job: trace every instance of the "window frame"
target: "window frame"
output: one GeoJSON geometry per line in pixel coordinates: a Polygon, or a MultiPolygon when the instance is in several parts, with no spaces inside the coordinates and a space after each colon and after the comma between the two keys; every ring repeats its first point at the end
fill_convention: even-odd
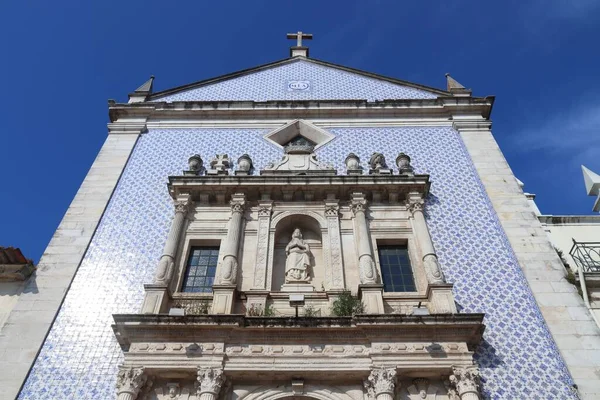
{"type": "MultiPolygon", "coordinates": [[[[384,286],[384,293],[418,293],[418,289],[417,282],[412,264],[413,264],[410,256],[410,252],[407,243],[386,243],[388,244],[379,243],[377,247],[377,252],[381,282],[384,286]],[[405,252],[408,261],[408,265],[400,263],[396,264],[395,266],[399,267],[400,274],[396,275],[406,275],[410,277],[411,283],[410,281],[413,290],[396,290],[400,287],[406,288],[407,284],[403,281],[402,283],[388,282],[385,281],[384,276],[388,276],[388,274],[384,273],[384,264],[381,252],[386,249],[393,249],[399,251],[405,252]],[[386,286],[391,286],[392,290],[386,290],[386,286]],[[408,275],[404,272],[411,272],[408,275]],[[408,271],[407,271],[406,267],[408,267],[408,271]]],[[[391,276],[389,276],[390,280],[391,276]]]]}
{"type": "Polygon", "coordinates": [[[398,298],[406,299],[410,298],[419,299],[426,293],[427,287],[427,279],[425,273],[423,264],[421,260],[420,253],[416,239],[412,234],[402,235],[391,237],[388,235],[380,235],[376,234],[371,236],[373,247],[373,253],[381,282],[383,286],[383,277],[381,263],[379,256],[379,246],[406,246],[407,250],[416,290],[411,292],[395,292],[383,291],[383,297],[391,299],[398,298]]]}
{"type": "Polygon", "coordinates": [[[218,263],[216,268],[215,281],[216,281],[218,275],[222,257],[221,250],[221,239],[208,239],[188,236],[182,240],[176,261],[177,269],[172,284],[173,298],[207,298],[209,299],[213,297],[213,292],[183,292],[183,285],[188,265],[188,261],[192,253],[192,249],[196,247],[219,247],[218,263]]]}
{"type": "Polygon", "coordinates": [[[191,245],[188,250],[182,275],[180,289],[180,293],[191,294],[200,294],[212,293],[212,288],[217,275],[217,268],[219,263],[220,247],[213,245],[191,245]],[[209,260],[215,258],[214,265],[208,260],[206,265],[207,271],[204,275],[193,275],[193,278],[202,278],[207,279],[212,278],[213,282],[210,286],[205,285],[199,286],[190,285],[190,288],[201,288],[201,291],[185,290],[191,268],[195,267],[198,268],[203,266],[199,264],[195,265],[190,265],[193,259],[196,251],[200,252],[209,250],[210,254],[201,255],[199,252],[198,256],[208,257],[209,260]],[[209,277],[208,270],[210,268],[214,268],[214,273],[209,277]]]}

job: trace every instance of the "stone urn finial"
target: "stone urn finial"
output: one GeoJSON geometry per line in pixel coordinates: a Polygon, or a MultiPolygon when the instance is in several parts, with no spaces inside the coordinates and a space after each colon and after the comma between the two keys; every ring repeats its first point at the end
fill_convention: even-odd
{"type": "Polygon", "coordinates": [[[350,175],[355,175],[362,174],[362,168],[360,164],[360,159],[356,154],[352,153],[350,153],[346,158],[344,162],[346,166],[347,174],[350,175]]]}
{"type": "Polygon", "coordinates": [[[247,154],[242,154],[237,161],[237,169],[235,172],[236,175],[250,175],[253,165],[251,157],[247,154]]]}
{"type": "Polygon", "coordinates": [[[398,168],[400,174],[412,174],[414,170],[410,163],[411,162],[411,158],[406,154],[402,152],[397,156],[396,160],[396,164],[398,168]]]}
{"type": "Polygon", "coordinates": [[[203,161],[199,154],[193,154],[188,160],[188,171],[184,171],[184,175],[199,175],[201,172],[203,168],[203,161]]]}

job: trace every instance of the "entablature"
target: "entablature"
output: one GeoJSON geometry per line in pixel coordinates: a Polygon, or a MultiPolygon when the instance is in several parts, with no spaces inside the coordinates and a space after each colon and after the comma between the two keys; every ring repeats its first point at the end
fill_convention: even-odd
{"type": "Polygon", "coordinates": [[[276,344],[299,344],[299,337],[303,343],[336,344],[359,343],[376,343],[389,341],[406,342],[414,341],[423,342],[457,342],[466,343],[471,349],[480,343],[485,327],[483,323],[484,314],[463,314],[402,315],[396,314],[374,315],[356,315],[352,317],[250,317],[242,315],[197,315],[173,316],[162,314],[115,314],[112,328],[122,348],[127,349],[134,343],[159,341],[164,342],[178,341],[194,343],[200,336],[204,342],[218,342],[228,344],[249,343],[276,344]]]}
{"type": "Polygon", "coordinates": [[[455,115],[472,115],[489,119],[494,101],[494,96],[482,97],[459,97],[447,96],[434,99],[410,99],[388,100],[370,102],[365,100],[343,100],[277,101],[258,102],[248,101],[226,101],[214,102],[210,101],[194,102],[118,103],[109,101],[109,116],[111,123],[123,118],[145,118],[155,120],[200,119],[254,119],[261,118],[265,119],[280,118],[292,119],[309,118],[333,118],[337,117],[348,118],[376,117],[395,118],[409,117],[429,118],[436,117],[450,119],[455,115]]]}
{"type": "Polygon", "coordinates": [[[223,203],[235,193],[245,193],[247,201],[270,200],[280,200],[292,201],[295,192],[310,193],[310,201],[321,201],[329,199],[350,199],[351,194],[357,192],[366,193],[371,198],[375,192],[380,199],[395,202],[404,200],[409,193],[420,193],[425,197],[429,193],[430,185],[429,175],[415,175],[411,176],[395,175],[362,175],[358,176],[280,175],[264,176],[170,176],[168,185],[171,196],[175,199],[183,195],[190,196],[200,205],[212,202],[223,203]]]}

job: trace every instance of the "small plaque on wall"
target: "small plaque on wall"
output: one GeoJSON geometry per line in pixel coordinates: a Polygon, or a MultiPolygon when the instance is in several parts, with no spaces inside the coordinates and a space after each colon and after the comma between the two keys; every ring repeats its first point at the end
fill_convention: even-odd
{"type": "Polygon", "coordinates": [[[295,80],[293,81],[288,81],[287,86],[288,91],[309,91],[311,87],[311,85],[310,81],[305,81],[295,80]]]}

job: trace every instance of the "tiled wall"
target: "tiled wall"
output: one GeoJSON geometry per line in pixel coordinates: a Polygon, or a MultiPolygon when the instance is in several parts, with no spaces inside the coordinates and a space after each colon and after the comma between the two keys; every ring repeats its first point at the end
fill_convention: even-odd
{"type": "Polygon", "coordinates": [[[302,60],[291,60],[285,64],[214,84],[204,86],[170,95],[155,98],[151,101],[235,101],[248,100],[257,101],[280,100],[365,100],[372,101],[388,99],[433,99],[438,96],[430,92],[369,77],[325,66],[302,60]],[[294,90],[289,87],[295,82],[300,85],[301,89],[294,90]]]}
{"type": "MultiPolygon", "coordinates": [[[[352,151],[366,161],[374,150],[384,152],[390,165],[401,150],[410,155],[417,172],[430,174],[433,183],[427,207],[428,221],[441,264],[448,279],[455,284],[455,296],[462,312],[486,312],[484,341],[475,356],[482,370],[485,397],[495,399],[568,399],[577,397],[570,391],[571,379],[548,331],[522,274],[457,133],[449,127],[401,127],[395,128],[337,128],[329,129],[337,138],[317,151],[320,160],[331,163],[343,174],[343,159],[352,151]]],[[[152,130],[141,137],[101,222],[59,314],[19,398],[37,400],[67,398],[88,399],[110,399],[114,394],[117,366],[121,359],[121,352],[111,331],[112,313],[138,313],[143,297],[143,283],[150,282],[167,235],[173,211],[166,185],[166,176],[180,174],[191,154],[200,153],[206,162],[216,153],[228,153],[233,160],[245,152],[251,156],[257,169],[281,157],[280,151],[262,139],[264,131],[247,129],[189,129],[185,130],[152,130]]]]}

